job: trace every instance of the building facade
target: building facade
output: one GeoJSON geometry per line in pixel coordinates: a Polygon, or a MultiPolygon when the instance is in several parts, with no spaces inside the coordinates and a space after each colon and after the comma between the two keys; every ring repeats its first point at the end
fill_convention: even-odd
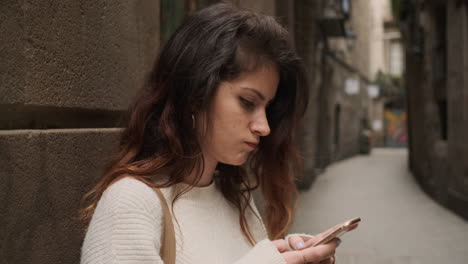
{"type": "Polygon", "coordinates": [[[468,134],[468,2],[455,0],[443,1],[422,1],[414,0],[404,2],[400,7],[400,20],[405,43],[406,63],[406,88],[408,92],[409,136],[409,161],[411,170],[425,191],[436,200],[468,219],[468,144],[465,139],[468,134]]]}

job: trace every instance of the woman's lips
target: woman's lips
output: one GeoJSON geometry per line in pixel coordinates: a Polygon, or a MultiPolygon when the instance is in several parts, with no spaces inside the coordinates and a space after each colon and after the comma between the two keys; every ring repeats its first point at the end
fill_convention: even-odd
{"type": "Polygon", "coordinates": [[[253,149],[257,149],[256,148],[258,144],[249,142],[246,142],[247,145],[253,149]]]}

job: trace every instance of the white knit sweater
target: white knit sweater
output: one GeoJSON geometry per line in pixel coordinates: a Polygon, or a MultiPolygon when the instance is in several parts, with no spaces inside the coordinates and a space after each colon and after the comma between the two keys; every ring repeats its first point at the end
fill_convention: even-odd
{"type": "MultiPolygon", "coordinates": [[[[246,216],[254,237],[258,242],[254,247],[250,246],[240,230],[239,219],[239,214],[236,208],[225,199],[215,185],[211,185],[204,187],[196,187],[176,200],[174,207],[174,215],[173,219],[176,235],[176,263],[181,264],[193,263],[214,264],[252,264],[256,263],[275,264],[282,264],[286,263],[282,256],[268,238],[264,225],[250,211],[246,216]]],[[[83,244],[81,256],[81,263],[163,263],[159,255],[161,243],[162,225],[162,211],[159,199],[153,189],[138,180],[128,178],[124,178],[113,184],[105,191],[96,208],[83,244]]],[[[169,202],[175,192],[186,185],[180,184],[174,187],[162,189],[163,194],[169,202]]],[[[257,212],[252,201],[253,209],[257,212]]]]}

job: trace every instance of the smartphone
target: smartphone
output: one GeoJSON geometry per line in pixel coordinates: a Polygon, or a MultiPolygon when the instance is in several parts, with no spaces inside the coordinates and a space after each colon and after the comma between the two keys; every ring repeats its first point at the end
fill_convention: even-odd
{"type": "Polygon", "coordinates": [[[318,241],[312,244],[312,240],[309,240],[305,243],[304,248],[309,247],[314,247],[320,245],[325,244],[329,242],[336,237],[338,237],[347,232],[352,230],[357,226],[355,225],[361,221],[361,219],[359,218],[355,218],[347,221],[337,226],[332,230],[331,229],[330,233],[318,241]]]}

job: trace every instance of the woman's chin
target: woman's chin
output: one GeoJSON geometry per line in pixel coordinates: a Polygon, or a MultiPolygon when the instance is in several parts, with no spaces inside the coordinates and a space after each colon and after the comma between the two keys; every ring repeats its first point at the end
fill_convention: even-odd
{"type": "Polygon", "coordinates": [[[242,155],[240,156],[228,159],[224,160],[226,161],[221,161],[222,163],[234,166],[240,166],[246,163],[247,159],[248,159],[249,155],[242,155]]]}

